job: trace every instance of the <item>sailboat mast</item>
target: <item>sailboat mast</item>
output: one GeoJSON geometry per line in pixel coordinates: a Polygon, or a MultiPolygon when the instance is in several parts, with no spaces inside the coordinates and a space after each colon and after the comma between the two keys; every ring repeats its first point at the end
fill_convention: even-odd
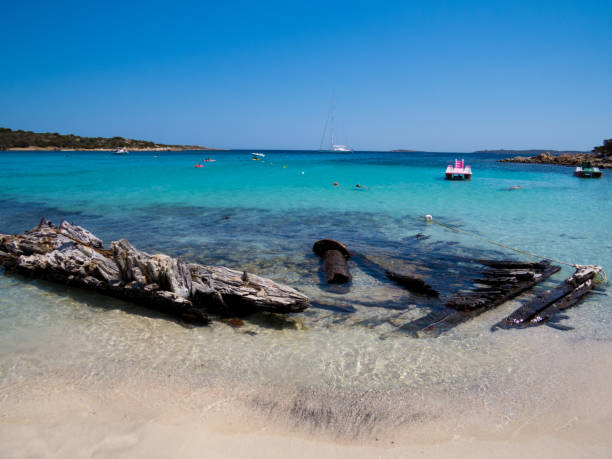
{"type": "Polygon", "coordinates": [[[335,94],[332,98],[331,120],[331,145],[333,148],[334,142],[334,134],[335,106],[335,94]]]}

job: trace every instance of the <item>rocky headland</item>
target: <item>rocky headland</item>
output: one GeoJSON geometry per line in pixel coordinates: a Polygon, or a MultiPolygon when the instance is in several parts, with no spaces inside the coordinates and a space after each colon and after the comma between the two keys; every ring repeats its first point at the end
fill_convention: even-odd
{"type": "Polygon", "coordinates": [[[30,131],[16,130],[0,127],[0,150],[23,151],[111,151],[122,148],[132,151],[176,151],[199,150],[217,150],[197,145],[171,145],[161,144],[149,141],[117,137],[106,138],[102,137],[87,137],[70,134],[48,133],[38,133],[30,131]]]}
{"type": "Polygon", "coordinates": [[[612,168],[612,157],[604,156],[595,153],[565,154],[555,155],[548,152],[535,156],[518,156],[498,160],[498,162],[528,163],[537,164],[549,164],[567,166],[580,166],[583,161],[590,161],[594,167],[605,168],[612,168]]]}

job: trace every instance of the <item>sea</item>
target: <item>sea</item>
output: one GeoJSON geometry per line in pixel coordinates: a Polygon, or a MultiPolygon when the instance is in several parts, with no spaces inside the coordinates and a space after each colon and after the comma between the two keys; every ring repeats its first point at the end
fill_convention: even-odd
{"type": "Polygon", "coordinates": [[[192,327],[146,308],[94,293],[0,271],[0,395],[25,396],[18,387],[64,379],[80,387],[102,387],[127,378],[133,381],[170,381],[175,385],[222,392],[261,418],[313,433],[338,438],[380,438],[434,425],[455,435],[488,430],[506,434],[511,426],[564,428],[581,419],[611,419],[612,407],[612,301],[608,282],[603,282],[583,301],[542,326],[507,330],[492,327],[534,295],[530,292],[458,325],[429,333],[422,319],[442,310],[449,294],[470,285],[474,259],[538,260],[493,243],[563,262],[562,270],[535,289],[535,293],[555,287],[573,272],[572,264],[598,264],[612,276],[612,173],[605,171],[601,179],[580,179],[572,176],[572,168],[547,165],[499,163],[499,154],[361,152],[325,153],[313,151],[233,150],[227,151],[133,152],[120,157],[107,152],[0,152],[0,234],[20,233],[36,226],[43,217],[57,224],[63,219],[85,227],[108,244],[122,237],[148,253],[165,253],[192,262],[246,270],[291,286],[310,297],[310,309],[287,317],[263,313],[233,321],[213,316],[210,326],[192,327]],[[343,242],[354,255],[348,262],[353,280],[347,285],[328,286],[321,271],[321,261],[312,251],[313,243],[325,237],[343,242]],[[412,293],[386,279],[384,269],[418,274],[442,293],[439,300],[412,293]],[[474,172],[470,181],[446,181],[443,170],[455,159],[464,159],[474,172]],[[251,152],[263,153],[265,158],[253,161],[251,152]]]}

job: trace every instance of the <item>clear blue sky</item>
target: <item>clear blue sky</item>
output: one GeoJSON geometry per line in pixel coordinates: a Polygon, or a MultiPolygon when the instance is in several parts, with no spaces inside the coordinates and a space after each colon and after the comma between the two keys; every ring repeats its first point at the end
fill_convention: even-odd
{"type": "Polygon", "coordinates": [[[83,1],[3,2],[0,71],[0,127],[96,136],[123,136],[169,143],[190,143],[229,148],[318,148],[333,91],[336,96],[338,140],[359,149],[409,148],[436,151],[470,151],[483,148],[530,148],[589,149],[612,136],[612,1],[468,1],[280,1],[276,2],[83,1]]]}

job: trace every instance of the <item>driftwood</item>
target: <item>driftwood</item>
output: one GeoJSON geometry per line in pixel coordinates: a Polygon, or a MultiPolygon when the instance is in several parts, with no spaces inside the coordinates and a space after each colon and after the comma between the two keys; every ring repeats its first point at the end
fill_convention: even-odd
{"type": "Polygon", "coordinates": [[[501,328],[523,327],[533,325],[540,325],[557,313],[575,305],[587,294],[591,291],[594,285],[593,281],[595,276],[601,272],[602,268],[598,266],[578,266],[574,274],[554,289],[543,292],[522,306],[498,324],[492,329],[501,328]]]}
{"type": "Polygon", "coordinates": [[[347,262],[351,255],[347,248],[340,242],[330,239],[323,239],[316,242],[313,246],[313,251],[323,259],[323,263],[322,267],[325,272],[327,282],[340,284],[349,282],[351,278],[347,262]]]}
{"type": "Polygon", "coordinates": [[[30,276],[90,289],[112,296],[140,303],[191,323],[202,324],[208,322],[208,312],[236,316],[258,311],[267,311],[281,313],[300,312],[310,305],[306,296],[289,287],[278,284],[268,279],[223,267],[206,266],[189,263],[161,254],[151,255],[136,249],[125,239],[112,242],[109,250],[104,249],[102,241],[84,228],[63,221],[58,228],[43,219],[39,226],[21,235],[0,235],[0,264],[9,270],[30,276]]]}
{"type": "MultiPolygon", "coordinates": [[[[472,290],[456,292],[446,303],[446,308],[435,310],[426,316],[403,325],[401,328],[417,335],[426,334],[438,334],[481,314],[519,295],[560,270],[560,266],[552,266],[547,260],[532,265],[532,269],[524,268],[528,263],[518,262],[507,269],[499,268],[487,268],[482,271],[486,279],[474,279],[477,284],[486,285],[486,287],[476,287],[472,290]]],[[[479,260],[479,263],[490,266],[494,264],[501,266],[498,262],[487,260],[479,260]]]]}

